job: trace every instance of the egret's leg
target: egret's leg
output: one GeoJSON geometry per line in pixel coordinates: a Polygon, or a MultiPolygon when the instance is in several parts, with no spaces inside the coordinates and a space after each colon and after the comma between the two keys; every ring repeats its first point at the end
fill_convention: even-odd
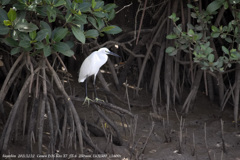
{"type": "Polygon", "coordinates": [[[85,99],[83,103],[83,106],[87,101],[88,105],[89,107],[90,101],[92,101],[89,97],[88,99],[87,92],[87,86],[88,78],[86,78],[85,82],[84,80],[85,86],[85,99]]]}
{"type": "Polygon", "coordinates": [[[89,97],[87,95],[87,89],[88,77],[87,77],[84,82],[85,84],[85,97],[89,97]]]}

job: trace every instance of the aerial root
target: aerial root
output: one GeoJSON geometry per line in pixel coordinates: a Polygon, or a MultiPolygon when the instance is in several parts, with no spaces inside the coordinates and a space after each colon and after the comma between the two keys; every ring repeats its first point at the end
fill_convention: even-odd
{"type": "MultiPolygon", "coordinates": [[[[135,116],[129,111],[113,104],[112,103],[108,103],[103,101],[91,101],[91,106],[95,109],[93,110],[97,111],[101,118],[103,118],[107,125],[111,126],[115,132],[116,137],[115,135],[114,137],[114,133],[112,138],[113,139],[113,143],[117,145],[122,145],[122,139],[118,129],[117,128],[115,123],[103,112],[101,108],[107,109],[107,111],[109,111],[119,116],[122,120],[125,119],[125,116],[130,116],[128,117],[134,118],[135,116]]],[[[70,96],[71,100],[76,101],[80,101],[80,102],[84,101],[84,98],[74,97],[75,96],[70,96]]]]}
{"type": "Polygon", "coordinates": [[[119,131],[113,121],[106,116],[104,112],[100,109],[98,105],[94,104],[93,105],[94,108],[99,114],[107,123],[108,124],[113,128],[117,136],[116,139],[113,139],[113,142],[116,144],[121,146],[123,142],[123,141],[119,132],[119,131]]]}
{"type": "MultiPolygon", "coordinates": [[[[91,103],[99,105],[101,107],[115,111],[116,111],[122,114],[122,115],[125,114],[131,117],[132,118],[134,118],[134,115],[129,111],[113,104],[112,103],[108,103],[103,101],[92,101],[91,103]]],[[[74,101],[78,101],[83,102],[84,100],[84,98],[74,97],[75,96],[70,96],[70,99],[74,101]]]]}
{"type": "MultiPolygon", "coordinates": [[[[61,81],[52,67],[45,57],[38,63],[34,63],[27,53],[22,53],[15,62],[12,67],[8,73],[0,92],[0,102],[4,101],[6,96],[10,91],[10,87],[14,82],[14,85],[20,88],[20,91],[14,105],[11,110],[7,120],[4,126],[0,141],[0,147],[1,153],[6,152],[10,139],[19,137],[18,131],[21,130],[24,136],[27,132],[27,144],[29,153],[33,153],[33,146],[37,139],[38,148],[38,152],[42,154],[42,149],[43,139],[45,135],[44,132],[46,129],[44,121],[47,119],[49,123],[48,127],[48,131],[50,134],[48,147],[49,153],[55,153],[55,149],[57,137],[61,137],[60,138],[60,142],[66,141],[66,139],[61,139],[67,137],[62,136],[63,134],[59,127],[59,122],[58,109],[56,106],[57,99],[56,99],[54,91],[52,87],[52,83],[49,82],[49,75],[53,77],[54,82],[56,83],[58,88],[64,97],[67,105],[67,107],[71,114],[67,116],[69,120],[72,119],[71,133],[72,135],[77,134],[78,138],[78,141],[75,141],[72,145],[76,146],[76,142],[80,143],[79,144],[79,153],[83,153],[82,131],[82,125],[76,125],[81,123],[77,113],[68,95],[65,91],[61,81]],[[26,72],[27,77],[20,77],[23,70],[26,72]],[[46,74],[46,72],[50,72],[50,74],[46,74]],[[23,122],[22,126],[19,122],[23,122]],[[21,78],[19,82],[19,77],[21,78]],[[15,134],[11,133],[15,132],[15,134]]],[[[2,105],[0,106],[1,114],[5,114],[2,105]]],[[[74,136],[70,136],[70,138],[74,138],[74,136]]],[[[61,147],[61,143],[59,144],[61,147]]]]}
{"type": "Polygon", "coordinates": [[[73,101],[84,101],[84,99],[80,99],[69,96],[66,92],[62,83],[57,74],[46,58],[41,59],[39,63],[35,63],[30,57],[27,62],[23,57],[28,55],[25,52],[18,57],[6,78],[0,92],[0,102],[2,102],[10,91],[10,87],[13,84],[20,88],[17,99],[8,117],[3,130],[0,141],[0,147],[1,153],[5,152],[8,148],[9,140],[19,137],[19,129],[23,133],[22,136],[26,136],[26,143],[29,154],[33,152],[36,144],[39,153],[43,152],[42,146],[45,145],[44,138],[46,129],[50,134],[48,137],[49,140],[47,145],[49,153],[55,153],[56,149],[60,149],[67,146],[81,151],[78,153],[83,153],[83,140],[98,153],[103,153],[103,151],[96,146],[92,141],[90,136],[87,131],[87,130],[98,136],[109,136],[112,142],[118,145],[122,145],[123,141],[119,131],[115,123],[106,115],[102,109],[106,109],[111,112],[119,116],[123,120],[127,116],[134,119],[134,115],[130,112],[113,104],[98,100],[99,101],[90,101],[90,103],[110,128],[111,135],[106,135],[104,132],[104,128],[97,128],[89,123],[84,124],[82,119],[80,120],[79,116],[72,102],[73,101]],[[53,88],[53,83],[56,84],[58,90],[61,95],[57,97],[53,88]],[[21,74],[23,70],[28,75],[23,78],[21,74]],[[61,98],[63,106],[59,105],[61,98]],[[23,124],[17,123],[14,122],[23,122],[23,124]],[[21,81],[16,79],[21,77],[21,81]],[[51,83],[50,79],[54,79],[51,83]],[[48,120],[48,124],[44,122],[48,120]],[[61,119],[63,120],[61,124],[61,119]]]}

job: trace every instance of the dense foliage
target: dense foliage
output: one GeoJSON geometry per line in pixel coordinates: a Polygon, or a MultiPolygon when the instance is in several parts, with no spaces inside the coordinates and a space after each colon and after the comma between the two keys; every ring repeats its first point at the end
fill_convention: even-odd
{"type": "Polygon", "coordinates": [[[74,35],[77,40],[84,44],[86,42],[86,38],[96,38],[105,34],[116,34],[122,31],[120,28],[114,25],[109,25],[108,22],[114,18],[116,5],[114,4],[110,4],[104,5],[104,1],[86,0],[78,0],[74,1],[66,0],[32,0],[30,1],[24,0],[16,1],[4,0],[1,2],[0,15],[0,35],[7,35],[1,41],[3,42],[12,48],[10,53],[13,55],[22,52],[28,52],[34,55],[43,53],[45,58],[55,52],[58,52],[70,57],[75,54],[71,49],[75,44],[71,41],[64,40],[68,37],[74,35]]]}
{"type": "Polygon", "coordinates": [[[239,2],[235,1],[230,1],[229,5],[227,1],[220,0],[222,1],[214,1],[207,6],[206,10],[199,11],[199,7],[196,7],[190,4],[186,5],[192,10],[191,17],[196,20],[197,24],[187,24],[188,29],[187,32],[182,31],[181,23],[177,25],[178,18],[174,12],[169,18],[173,20],[175,26],[173,30],[175,32],[168,35],[166,39],[175,39],[175,47],[168,47],[166,50],[167,53],[172,56],[176,55],[179,50],[183,50],[185,53],[189,53],[194,55],[194,62],[199,64],[203,70],[209,70],[212,72],[223,72],[232,66],[233,63],[240,63],[240,37],[239,39],[240,32],[239,28],[240,14],[239,10],[236,8],[239,2]],[[212,21],[217,12],[222,6],[227,10],[230,4],[233,10],[232,15],[234,19],[229,21],[227,25],[222,25],[218,27],[212,24],[212,21]],[[214,50],[213,45],[211,45],[211,38],[221,38],[224,43],[221,47],[222,50],[214,50]],[[211,28],[211,30],[208,29],[211,28]]]}

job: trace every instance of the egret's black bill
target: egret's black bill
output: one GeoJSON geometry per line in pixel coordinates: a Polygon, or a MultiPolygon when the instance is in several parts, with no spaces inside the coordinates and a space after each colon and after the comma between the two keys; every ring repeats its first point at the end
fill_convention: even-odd
{"type": "Polygon", "coordinates": [[[120,57],[120,56],[113,52],[109,51],[108,54],[111,55],[118,57],[120,57]]]}

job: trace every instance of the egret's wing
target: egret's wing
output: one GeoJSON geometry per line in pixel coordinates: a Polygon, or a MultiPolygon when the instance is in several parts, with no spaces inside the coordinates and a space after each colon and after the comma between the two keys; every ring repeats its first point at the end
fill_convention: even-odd
{"type": "Polygon", "coordinates": [[[95,76],[94,78],[95,78],[98,72],[101,66],[105,64],[108,58],[108,57],[105,52],[103,53],[100,51],[95,51],[86,58],[83,62],[80,68],[79,77],[78,81],[80,82],[84,82],[86,78],[93,75],[95,76]]]}
{"type": "Polygon", "coordinates": [[[97,70],[94,68],[96,68],[95,65],[96,62],[95,62],[97,58],[96,59],[96,55],[97,57],[96,52],[94,52],[88,56],[83,62],[80,68],[79,77],[78,81],[80,82],[84,82],[86,78],[94,74],[96,73],[93,71],[97,70]]]}

